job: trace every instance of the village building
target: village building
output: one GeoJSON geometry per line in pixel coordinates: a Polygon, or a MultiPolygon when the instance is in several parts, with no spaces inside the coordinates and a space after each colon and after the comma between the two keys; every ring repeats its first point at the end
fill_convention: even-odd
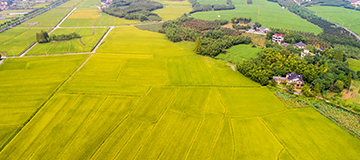
{"type": "Polygon", "coordinates": [[[288,46],[290,44],[288,43],[283,43],[280,45],[284,48],[288,46]]]}
{"type": "Polygon", "coordinates": [[[305,50],[301,52],[301,59],[302,59],[311,52],[307,49],[303,49],[305,50]]]}
{"type": "Polygon", "coordinates": [[[354,5],[360,5],[360,0],[350,0],[349,2],[354,5]]]}
{"type": "Polygon", "coordinates": [[[322,48],[317,48],[317,50],[322,52],[323,51],[326,49],[322,48]]]}
{"type": "Polygon", "coordinates": [[[281,43],[284,39],[284,35],[282,34],[275,33],[272,37],[272,43],[273,43],[277,42],[280,46],[281,43]]]}
{"type": "Polygon", "coordinates": [[[286,82],[287,84],[288,85],[292,83],[293,84],[298,88],[303,87],[304,83],[302,75],[297,74],[293,72],[291,73],[287,73],[286,76],[287,77],[273,76],[273,78],[279,85],[282,82],[286,82]]]}
{"type": "Polygon", "coordinates": [[[8,0],[0,0],[0,5],[6,6],[7,4],[8,6],[8,0]]]}
{"type": "Polygon", "coordinates": [[[260,28],[256,28],[257,33],[258,32],[265,33],[266,35],[267,32],[271,32],[271,30],[266,27],[258,27],[260,28]]]}
{"type": "Polygon", "coordinates": [[[299,42],[292,45],[296,48],[303,49],[306,47],[306,46],[307,45],[302,42],[299,42]]]}

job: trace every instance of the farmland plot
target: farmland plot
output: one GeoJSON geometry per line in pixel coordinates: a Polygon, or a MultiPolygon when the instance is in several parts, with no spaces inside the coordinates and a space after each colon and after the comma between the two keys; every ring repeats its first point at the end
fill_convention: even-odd
{"type": "Polygon", "coordinates": [[[185,13],[187,14],[188,13],[192,10],[191,4],[187,1],[164,1],[160,0],[159,2],[163,4],[163,8],[152,11],[155,13],[159,15],[162,19],[164,21],[175,19],[179,17],[185,13]]]}
{"type": "MultiPolygon", "coordinates": [[[[11,30],[20,30],[15,32],[20,32],[22,33],[13,36],[12,38],[8,37],[9,39],[0,45],[0,52],[2,52],[10,56],[17,55],[18,55],[24,51],[32,44],[36,41],[36,33],[41,31],[41,29],[13,29],[9,30],[13,33],[11,30]]],[[[3,33],[0,34],[1,36],[3,33]]],[[[4,32],[5,33],[8,31],[4,32]]]]}
{"type": "Polygon", "coordinates": [[[99,40],[106,30],[105,28],[94,28],[96,29],[88,28],[69,28],[63,29],[65,28],[60,28],[51,33],[51,35],[60,35],[64,34],[66,35],[75,32],[81,36],[82,37],[78,39],[74,39],[66,41],[51,42],[47,43],[42,43],[38,44],[30,50],[27,54],[28,55],[38,55],[47,54],[66,53],[87,52],[89,52],[95,45],[98,40],[99,40]]]}
{"type": "Polygon", "coordinates": [[[0,101],[8,106],[0,109],[0,124],[0,143],[5,144],[0,150],[0,159],[142,159],[292,159],[359,159],[360,142],[311,108],[289,109],[266,88],[250,80],[232,69],[222,61],[196,55],[192,51],[195,43],[170,43],[163,34],[139,30],[134,27],[121,27],[113,30],[99,49],[100,53],[92,54],[83,66],[75,71],[88,55],[66,56],[50,56],[39,58],[8,59],[0,67],[0,89],[0,101]],[[40,104],[44,104],[31,120],[25,123],[40,104]],[[20,102],[19,97],[25,100],[20,102]],[[52,92],[52,97],[48,98],[52,92]]]}
{"type": "Polygon", "coordinates": [[[58,24],[71,10],[69,7],[69,9],[65,8],[61,8],[57,7],[35,17],[31,19],[24,22],[25,23],[30,23],[39,22],[39,24],[31,26],[25,25],[19,25],[16,27],[47,27],[50,29],[58,24]]]}
{"type": "Polygon", "coordinates": [[[7,59],[4,64],[1,65],[0,70],[0,78],[1,82],[0,99],[1,103],[0,110],[0,123],[1,127],[0,138],[0,147],[8,140],[9,136],[24,124],[50,95],[83,61],[88,55],[78,55],[74,56],[68,56],[40,58],[7,59]]]}
{"type": "Polygon", "coordinates": [[[232,1],[236,8],[233,10],[214,11],[206,12],[199,12],[192,14],[192,17],[201,19],[208,20],[224,19],[230,21],[234,17],[251,17],[254,24],[257,21],[261,23],[265,27],[280,28],[294,30],[309,32],[313,32],[313,33],[317,34],[321,32],[321,28],[318,27],[290,12],[285,9],[282,9],[277,3],[271,2],[264,0],[253,0],[253,5],[240,5],[243,4],[241,1],[232,1]],[[217,16],[220,15],[220,17],[217,16]]]}

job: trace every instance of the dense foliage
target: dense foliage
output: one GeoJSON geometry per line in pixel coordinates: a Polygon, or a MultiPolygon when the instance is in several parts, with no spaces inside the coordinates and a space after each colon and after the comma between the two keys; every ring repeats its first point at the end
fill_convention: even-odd
{"type": "Polygon", "coordinates": [[[201,50],[198,46],[196,50],[197,54],[205,55],[213,57],[217,56],[220,53],[225,51],[225,49],[238,44],[249,44],[252,38],[244,36],[240,36],[240,32],[227,28],[220,28],[221,22],[217,21],[210,21],[200,20],[189,17],[184,16],[174,20],[167,21],[163,24],[161,32],[166,34],[169,40],[174,42],[185,41],[195,41],[196,39],[201,40],[201,50]]]}
{"type": "Polygon", "coordinates": [[[319,89],[322,93],[326,90],[330,90],[337,93],[341,92],[343,87],[349,87],[350,84],[347,76],[354,77],[351,75],[356,75],[348,67],[343,61],[345,61],[343,58],[341,62],[337,57],[343,57],[342,51],[336,52],[332,50],[327,50],[321,53],[321,56],[318,55],[314,56],[306,56],[303,60],[297,55],[291,52],[286,49],[278,50],[276,48],[272,49],[266,49],[259,53],[258,58],[253,59],[249,60],[237,65],[238,70],[239,72],[257,82],[259,82],[263,85],[267,85],[268,81],[274,76],[284,76],[288,73],[294,72],[303,75],[303,79],[306,83],[310,84],[313,89],[318,83],[319,89]],[[340,86],[335,85],[337,81],[338,81],[344,85],[340,86]]]}
{"type": "Polygon", "coordinates": [[[252,0],[247,0],[247,4],[252,4],[252,0]]]}
{"type": "MultiPolygon", "coordinates": [[[[296,14],[323,29],[323,33],[316,35],[309,33],[293,31],[299,33],[308,40],[308,44],[310,44],[318,47],[327,48],[335,48],[341,46],[351,47],[352,52],[348,51],[344,52],[346,56],[358,59],[360,58],[360,54],[352,51],[358,50],[354,48],[360,49],[360,42],[356,38],[343,28],[337,26],[333,23],[329,22],[326,20],[321,18],[314,14],[314,12],[307,9],[307,8],[298,5],[292,1],[285,1],[285,5],[288,9],[290,11],[296,14]]],[[[332,0],[328,1],[320,0],[316,0],[312,2],[305,2],[307,3],[314,3],[324,5],[333,4],[333,6],[343,6],[349,2],[338,1],[332,0]]],[[[282,6],[282,1],[278,0],[268,0],[273,1],[278,3],[282,6]]]]}
{"type": "Polygon", "coordinates": [[[163,8],[162,4],[158,2],[146,0],[114,0],[110,6],[110,7],[103,9],[104,12],[110,15],[111,15],[122,18],[129,19],[134,19],[142,21],[148,21],[146,20],[155,21],[160,21],[161,19],[156,13],[150,12],[157,9],[163,8]]]}
{"type": "Polygon", "coordinates": [[[308,39],[304,38],[301,34],[294,31],[292,31],[284,29],[276,29],[272,28],[271,31],[266,34],[266,38],[267,40],[271,40],[273,35],[276,33],[282,34],[286,37],[284,37],[284,42],[292,44],[300,42],[302,42],[306,44],[308,43],[308,39]]]}
{"type": "Polygon", "coordinates": [[[244,17],[233,17],[231,20],[232,23],[234,24],[241,23],[246,24],[251,22],[252,20],[250,16],[250,18],[244,17]]]}
{"type": "Polygon", "coordinates": [[[60,41],[69,40],[77,38],[81,38],[82,37],[78,34],[74,32],[67,35],[63,34],[59,35],[53,35],[49,36],[47,32],[41,31],[40,33],[36,33],[36,41],[39,43],[46,43],[52,41],[60,41]]]}
{"type": "Polygon", "coordinates": [[[218,4],[201,4],[195,0],[189,0],[189,1],[192,5],[192,11],[189,12],[189,14],[195,13],[196,12],[211,11],[213,8],[216,12],[216,10],[228,10],[235,9],[235,6],[233,5],[231,0],[227,0],[227,4],[222,5],[218,4]]]}

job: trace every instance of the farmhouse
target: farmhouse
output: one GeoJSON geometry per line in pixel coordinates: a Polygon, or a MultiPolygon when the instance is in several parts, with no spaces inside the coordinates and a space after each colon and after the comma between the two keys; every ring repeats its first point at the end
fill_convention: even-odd
{"type": "Polygon", "coordinates": [[[284,48],[288,46],[290,44],[288,43],[283,43],[280,45],[284,48]]]}
{"type": "Polygon", "coordinates": [[[302,51],[301,54],[301,59],[302,59],[307,55],[309,54],[309,50],[308,49],[304,49],[303,53],[302,51]]]}
{"type": "Polygon", "coordinates": [[[286,76],[286,80],[287,84],[289,84],[293,83],[295,86],[296,87],[301,87],[305,84],[304,83],[302,75],[297,74],[293,72],[291,73],[287,73],[286,76]]]}
{"type": "Polygon", "coordinates": [[[349,2],[352,4],[356,5],[360,5],[360,0],[350,0],[349,2]]]}
{"type": "Polygon", "coordinates": [[[292,45],[297,48],[302,49],[306,47],[306,43],[305,45],[303,42],[299,42],[292,45]]]}
{"type": "Polygon", "coordinates": [[[294,87],[302,87],[304,85],[304,81],[303,80],[302,75],[297,74],[293,72],[291,73],[287,73],[286,76],[287,77],[273,76],[273,78],[279,85],[282,82],[286,82],[287,84],[288,85],[292,83],[296,86],[294,87]]]}
{"type": "Polygon", "coordinates": [[[277,42],[280,46],[281,43],[284,39],[284,35],[282,34],[275,33],[272,37],[272,43],[273,43],[277,42]]]}
{"type": "Polygon", "coordinates": [[[263,33],[266,33],[272,31],[266,27],[258,27],[260,28],[256,28],[256,31],[263,33]]]}

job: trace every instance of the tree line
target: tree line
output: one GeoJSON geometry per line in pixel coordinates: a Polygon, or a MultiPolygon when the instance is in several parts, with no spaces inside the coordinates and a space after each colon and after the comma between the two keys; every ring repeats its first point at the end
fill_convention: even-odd
{"type": "Polygon", "coordinates": [[[45,43],[53,41],[61,41],[74,39],[79,38],[81,38],[81,36],[75,32],[69,34],[53,35],[49,36],[47,32],[41,31],[40,33],[36,33],[36,41],[39,43],[45,43]]]}
{"type": "Polygon", "coordinates": [[[217,4],[201,4],[195,0],[189,0],[192,6],[192,11],[189,12],[189,14],[191,14],[197,12],[211,11],[213,8],[216,12],[216,10],[230,10],[235,9],[235,7],[232,3],[232,0],[227,0],[226,5],[224,3],[223,5],[217,4]]]}
{"type": "Polygon", "coordinates": [[[103,9],[103,13],[104,12],[110,15],[131,20],[135,20],[146,21],[148,20],[153,21],[161,21],[161,17],[151,11],[158,9],[163,8],[162,4],[158,2],[146,0],[114,0],[108,8],[103,9]]]}
{"type": "Polygon", "coordinates": [[[161,33],[165,33],[169,40],[174,42],[187,41],[197,41],[201,45],[196,52],[197,54],[209,56],[214,57],[220,53],[226,51],[225,49],[229,48],[234,45],[241,44],[247,44],[251,43],[251,38],[246,36],[241,36],[239,31],[229,31],[232,29],[225,29],[220,27],[220,23],[217,21],[210,21],[198,20],[191,17],[183,16],[175,20],[166,21],[162,26],[161,33]],[[201,32],[205,27],[199,27],[205,24],[213,24],[211,28],[206,28],[207,32],[201,32]],[[181,24],[189,24],[188,21],[192,21],[191,27],[181,24]],[[194,22],[199,22],[199,26],[194,22]]]}

